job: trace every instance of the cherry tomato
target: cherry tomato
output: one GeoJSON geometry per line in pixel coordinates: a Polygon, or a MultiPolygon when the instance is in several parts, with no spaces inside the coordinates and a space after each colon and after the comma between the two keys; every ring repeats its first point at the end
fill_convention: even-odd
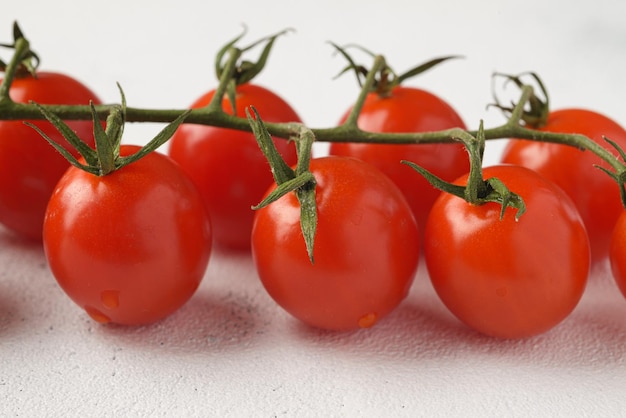
{"type": "MultiPolygon", "coordinates": [[[[591,152],[584,152],[570,146],[524,140],[514,140],[509,142],[503,153],[501,162],[520,165],[533,169],[560,186],[573,200],[585,223],[591,243],[592,257],[594,261],[605,259],[608,254],[610,238],[616,221],[623,209],[617,184],[608,175],[593,167],[595,164],[609,169],[608,164],[591,152]]],[[[609,118],[593,111],[581,109],[563,109],[550,112],[546,125],[538,129],[546,132],[576,133],[584,135],[618,155],[617,151],[604,140],[604,135],[626,150],[626,130],[609,118]]]]}
{"type": "MultiPolygon", "coordinates": [[[[267,161],[258,146],[253,134],[224,128],[185,124],[180,127],[169,142],[169,155],[180,164],[190,176],[202,194],[212,220],[215,245],[227,249],[250,251],[250,236],[254,214],[251,207],[259,202],[267,188],[272,184],[273,178],[267,161]]],[[[262,87],[251,84],[244,84],[237,87],[236,102],[236,114],[245,118],[245,109],[253,104],[266,122],[300,122],[300,118],[288,103],[274,93],[262,87]]],[[[278,150],[289,165],[295,164],[296,156],[294,144],[281,139],[275,139],[275,143],[278,150]]],[[[191,107],[198,108],[206,106],[211,100],[215,92],[211,91],[200,97],[191,107]]],[[[222,102],[225,111],[233,114],[231,105],[225,96],[222,102]]]]}
{"type": "MultiPolygon", "coordinates": [[[[500,220],[501,204],[470,205],[462,199],[449,194],[442,194],[434,204],[425,231],[424,256],[433,286],[442,301],[456,317],[470,327],[487,335],[504,338],[520,338],[535,335],[551,329],[567,317],[578,304],[586,285],[590,263],[589,242],[583,222],[572,201],[561,189],[535,172],[524,167],[504,165],[484,168],[485,178],[496,177],[524,199],[527,209],[516,221],[516,210],[509,207],[500,220]]],[[[467,178],[461,178],[455,183],[464,185],[467,178]]]]}
{"type": "Polygon", "coordinates": [[[318,223],[314,249],[314,264],[309,260],[301,231],[299,202],[292,192],[256,212],[252,234],[252,255],[259,277],[271,297],[290,314],[311,326],[334,330],[346,330],[371,327],[397,307],[407,294],[413,280],[419,260],[419,233],[411,210],[400,190],[376,168],[357,159],[330,156],[312,160],[310,168],[317,181],[316,196],[318,223]]]}
{"type": "MultiPolygon", "coordinates": [[[[36,240],[41,240],[44,215],[47,203],[57,182],[70,164],[34,130],[20,121],[0,121],[0,223],[19,235],[36,240]]],[[[31,100],[41,104],[68,104],[87,105],[91,100],[96,104],[101,102],[90,89],[75,79],[63,74],[50,72],[37,72],[37,78],[27,76],[15,78],[10,89],[10,95],[13,101],[26,104],[31,100]]],[[[85,142],[94,147],[92,121],[68,121],[67,123],[85,142]]],[[[78,157],[78,155],[56,129],[48,121],[30,121],[41,129],[50,137],[78,157]]]]}
{"type": "MultiPolygon", "coordinates": [[[[181,306],[193,295],[205,273],[211,250],[211,228],[209,218],[199,193],[193,184],[176,163],[163,154],[153,152],[139,160],[104,176],[96,176],[74,167],[70,168],[61,179],[50,200],[46,213],[43,230],[44,249],[50,269],[63,290],[96,321],[135,325],[153,322],[169,315],[181,306]]],[[[122,146],[120,155],[129,155],[138,150],[137,146],[122,146]]]]}
{"type": "MultiPolygon", "coordinates": [[[[372,164],[389,176],[404,193],[414,213],[419,225],[424,225],[430,208],[440,192],[434,188],[420,175],[408,166],[401,164],[401,160],[411,161],[421,166],[447,181],[451,181],[469,171],[469,162],[467,154],[462,144],[438,144],[406,145],[351,143],[332,143],[329,150],[330,155],[352,156],[372,164]]],[[[451,106],[440,98],[424,90],[397,85],[388,96],[381,96],[376,93],[369,93],[358,119],[359,129],[372,132],[428,132],[457,127],[465,129],[465,125],[461,118],[451,106]]],[[[340,123],[344,123],[350,111],[341,118],[340,123]]]]}
{"type": "Polygon", "coordinates": [[[626,211],[622,211],[616,222],[610,245],[610,264],[614,279],[624,297],[626,297],[626,211]]]}

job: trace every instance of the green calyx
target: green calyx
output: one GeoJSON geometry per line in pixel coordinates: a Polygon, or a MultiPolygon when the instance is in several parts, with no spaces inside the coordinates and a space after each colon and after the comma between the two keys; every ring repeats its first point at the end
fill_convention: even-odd
{"type": "MultiPolygon", "coordinates": [[[[523,82],[522,77],[527,76],[531,78],[533,82],[537,85],[543,96],[543,99],[538,96],[533,92],[527,99],[527,105],[521,113],[519,120],[527,127],[535,129],[542,127],[547,123],[550,110],[549,101],[549,96],[546,87],[538,75],[534,71],[517,75],[513,75],[498,73],[493,74],[494,81],[498,77],[504,78],[506,84],[511,82],[522,91],[525,86],[531,85],[523,82]]],[[[501,104],[494,87],[493,92],[494,104],[490,105],[503,111],[507,116],[511,115],[516,107],[516,103],[513,102],[508,105],[501,104]]]]}
{"type": "Polygon", "coordinates": [[[316,186],[316,179],[309,170],[312,146],[315,139],[312,131],[302,125],[298,125],[296,144],[296,148],[298,159],[295,170],[291,168],[284,160],[276,148],[271,136],[267,130],[256,109],[252,106],[251,110],[254,116],[246,109],[247,116],[258,144],[269,163],[277,188],[252,209],[256,210],[262,208],[274,202],[289,193],[294,192],[300,205],[300,224],[310,262],[314,264],[314,243],[317,225],[317,210],[315,190],[316,186]]]}
{"type": "Polygon", "coordinates": [[[94,150],[71,129],[63,120],[40,104],[33,103],[50,123],[57,129],[70,144],[83,158],[86,163],[83,163],[62,146],[53,140],[37,126],[29,122],[23,122],[33,128],[74,166],[85,171],[98,176],[106,175],[138,160],[163,145],[173,134],[191,111],[185,112],[168,125],[149,142],[134,154],[127,156],[120,156],[120,149],[126,117],[126,102],[124,94],[118,83],[121,96],[121,105],[110,108],[106,123],[106,130],[102,125],[96,107],[90,102],[92,116],[94,137],[96,146],[94,150]]]}
{"type": "Polygon", "coordinates": [[[411,167],[427,179],[433,187],[461,198],[473,205],[480,205],[491,202],[501,205],[500,219],[502,219],[508,207],[516,209],[515,219],[518,220],[526,210],[525,203],[521,197],[513,192],[499,179],[495,177],[484,179],[482,168],[485,140],[483,124],[481,120],[477,135],[473,136],[465,131],[458,129],[449,130],[451,137],[463,142],[469,155],[470,161],[470,172],[465,186],[450,183],[442,179],[425,169],[412,162],[406,161],[401,162],[411,167]]]}
{"type": "MultiPolygon", "coordinates": [[[[36,70],[40,64],[40,60],[37,54],[31,50],[25,37],[17,22],[14,22],[13,29],[13,36],[14,40],[12,44],[0,43],[0,46],[16,50],[21,50],[21,55],[17,61],[19,64],[12,71],[11,77],[21,77],[28,75],[36,78],[36,70]],[[20,47],[19,43],[26,43],[25,47],[20,47]]],[[[9,65],[0,59],[0,71],[6,71],[9,69],[9,65]]]]}
{"type": "MultiPolygon", "coordinates": [[[[445,56],[430,60],[415,67],[401,74],[397,74],[391,67],[386,64],[378,70],[377,76],[371,87],[371,92],[374,92],[381,96],[388,96],[393,88],[401,84],[406,80],[421,74],[445,61],[455,58],[461,58],[458,56],[445,56]]],[[[370,70],[364,65],[357,64],[347,51],[347,47],[355,47],[374,58],[378,55],[358,45],[350,45],[342,47],[334,43],[330,42],[337,52],[343,56],[349,63],[336,77],[338,77],[347,72],[352,71],[355,75],[359,86],[362,87],[365,79],[370,70]]]]}
{"type": "MultiPolygon", "coordinates": [[[[232,109],[236,109],[235,103],[236,91],[236,86],[249,82],[263,70],[266,64],[275,41],[278,37],[292,31],[292,29],[286,29],[273,35],[261,39],[243,48],[237,49],[240,54],[249,50],[265,42],[265,45],[260,54],[256,62],[245,60],[237,63],[228,76],[229,80],[226,90],[226,94],[231,104],[232,109]]],[[[220,49],[216,55],[215,62],[215,72],[218,79],[222,80],[225,75],[224,73],[229,71],[227,58],[227,55],[243,37],[248,29],[244,26],[243,32],[220,49]]]]}

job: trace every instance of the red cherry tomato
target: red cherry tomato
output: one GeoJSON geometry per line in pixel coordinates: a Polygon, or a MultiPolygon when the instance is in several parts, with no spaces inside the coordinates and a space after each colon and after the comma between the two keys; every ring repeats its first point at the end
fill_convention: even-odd
{"type": "MultiPolygon", "coordinates": [[[[211,231],[209,218],[197,189],[176,163],[164,155],[153,152],[139,160],[104,176],[95,176],[73,166],[64,174],[50,200],[46,213],[43,231],[44,249],[51,270],[63,290],[96,321],[124,324],[146,324],[166,317],[181,306],[193,295],[205,273],[211,250],[211,231]]],[[[129,155],[138,150],[137,146],[122,146],[120,155],[129,155]]]]}
{"type": "Polygon", "coordinates": [[[401,192],[388,178],[372,166],[356,159],[332,156],[312,160],[310,168],[317,181],[316,192],[318,223],[314,249],[314,265],[308,257],[300,226],[300,207],[293,192],[256,212],[252,234],[252,254],[260,279],[272,298],[291,315],[314,327],[336,330],[345,330],[371,327],[397,307],[407,294],[413,280],[419,260],[419,235],[416,223],[409,206],[401,192]]]}
{"type": "MultiPolygon", "coordinates": [[[[424,225],[430,208],[440,192],[434,188],[420,175],[408,166],[401,164],[401,160],[412,161],[447,181],[451,181],[469,171],[469,162],[467,154],[462,144],[397,145],[389,144],[340,143],[332,143],[328,152],[332,155],[352,156],[372,164],[389,176],[404,193],[415,215],[418,225],[424,225]]],[[[465,129],[465,125],[461,118],[451,106],[440,98],[424,90],[408,87],[399,86],[394,88],[388,96],[381,96],[375,93],[369,93],[358,119],[359,129],[372,132],[422,132],[442,130],[457,127],[465,129]]],[[[344,123],[350,111],[341,118],[340,123],[344,123]]]]}
{"type": "MultiPolygon", "coordinates": [[[[520,165],[533,169],[558,185],[572,198],[585,223],[591,243],[592,257],[594,261],[605,259],[608,254],[610,238],[616,221],[623,209],[617,184],[606,174],[595,168],[595,164],[609,169],[608,164],[591,152],[584,152],[570,146],[524,140],[514,140],[509,142],[503,153],[502,162],[520,165]]],[[[604,135],[626,150],[626,130],[612,120],[598,113],[582,109],[563,109],[551,112],[545,126],[538,129],[546,132],[577,133],[586,136],[618,155],[617,151],[604,140],[604,135]]]]}
{"type": "MultiPolygon", "coordinates": [[[[586,285],[590,262],[589,242],[582,220],[571,200],[560,188],[533,171],[520,166],[495,166],[484,169],[485,178],[496,177],[524,199],[527,209],[517,222],[515,209],[508,208],[500,221],[501,204],[493,203],[474,206],[453,195],[443,193],[434,204],[425,231],[424,255],[433,286],[443,302],[456,317],[473,329],[491,336],[506,338],[520,338],[535,335],[551,329],[567,317],[578,304],[586,285]]],[[[467,178],[461,178],[456,184],[465,184],[467,178]]]]}
{"type": "MultiPolygon", "coordinates": [[[[274,181],[269,166],[252,133],[214,127],[186,124],[180,127],[169,142],[169,155],[180,164],[190,176],[200,191],[210,214],[213,226],[215,245],[223,248],[250,251],[250,236],[254,214],[251,206],[259,203],[264,193],[274,181]]],[[[236,114],[245,118],[245,108],[254,105],[265,122],[300,122],[300,118],[285,100],[268,90],[254,84],[244,84],[237,87],[236,104],[236,114]]],[[[289,165],[296,164],[295,145],[281,139],[275,139],[275,143],[278,150],[289,165]]],[[[198,99],[191,107],[198,108],[206,106],[212,99],[215,91],[211,91],[198,99]]],[[[232,107],[226,97],[221,101],[225,111],[232,114],[232,107]]]]}
{"type": "MultiPolygon", "coordinates": [[[[45,141],[37,131],[20,121],[0,121],[0,223],[21,236],[41,241],[43,219],[47,203],[56,184],[69,165],[66,159],[45,141]]],[[[90,100],[96,104],[101,103],[95,94],[80,82],[64,74],[48,72],[37,72],[37,78],[29,76],[15,78],[10,89],[10,95],[13,101],[26,104],[31,100],[41,104],[67,104],[88,105],[90,100]]],[[[68,121],[67,123],[85,142],[94,147],[92,121],[68,121]]],[[[48,121],[30,121],[41,129],[50,137],[78,157],[78,155],[56,129],[48,121]]]]}
{"type": "Polygon", "coordinates": [[[610,246],[610,264],[614,279],[624,297],[626,297],[626,211],[622,211],[615,225],[610,246]]]}

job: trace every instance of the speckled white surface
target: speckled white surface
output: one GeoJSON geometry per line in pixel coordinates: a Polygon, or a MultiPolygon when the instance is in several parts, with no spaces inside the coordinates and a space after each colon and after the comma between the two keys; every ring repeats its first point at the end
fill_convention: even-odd
{"type": "MultiPolygon", "coordinates": [[[[158,324],[137,328],[97,325],[64,295],[47,269],[42,249],[21,242],[0,228],[0,416],[40,417],[199,416],[564,416],[624,416],[626,409],[626,303],[605,271],[597,269],[579,306],[567,320],[548,334],[522,341],[501,341],[483,337],[461,326],[445,309],[431,289],[423,264],[408,299],[390,316],[371,330],[339,334],[310,329],[296,322],[273,303],[260,284],[248,255],[214,254],[199,292],[180,311],[158,324]]],[[[411,83],[441,94],[457,107],[471,127],[484,117],[487,127],[503,121],[497,111],[484,109],[490,101],[490,76],[493,71],[518,72],[533,69],[541,74],[551,90],[554,106],[589,105],[626,124],[624,109],[626,56],[624,52],[626,3],[618,1],[575,2],[543,2],[462,1],[416,2],[320,1],[297,5],[287,2],[240,2],[231,16],[217,17],[227,6],[200,6],[192,2],[111,1],[97,5],[88,2],[35,0],[4,6],[0,19],[0,40],[10,41],[12,20],[18,19],[48,69],[67,70],[89,84],[107,101],[118,101],[115,81],[122,83],[131,107],[184,107],[213,84],[213,56],[218,47],[238,33],[242,22],[249,26],[249,41],[291,25],[297,31],[278,41],[269,66],[258,81],[277,90],[295,106],[309,126],[332,126],[358,93],[352,77],[330,80],[344,65],[325,41],[358,42],[383,53],[399,71],[435,56],[460,53],[467,58],[446,64],[411,83]]],[[[133,124],[127,128],[127,142],[144,143],[157,126],[133,124]]],[[[496,159],[500,144],[488,144],[488,159],[496,159]]]]}

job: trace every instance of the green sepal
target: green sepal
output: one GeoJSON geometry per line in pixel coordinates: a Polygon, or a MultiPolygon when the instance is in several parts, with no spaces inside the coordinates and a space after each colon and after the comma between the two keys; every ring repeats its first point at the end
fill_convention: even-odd
{"type": "MultiPolygon", "coordinates": [[[[457,55],[451,55],[430,60],[411,69],[399,75],[389,66],[385,64],[380,70],[378,75],[373,84],[371,91],[375,92],[381,96],[387,96],[393,88],[399,85],[408,79],[418,75],[438,65],[443,62],[456,58],[461,58],[457,55]]],[[[346,50],[348,47],[355,47],[374,58],[377,56],[373,52],[359,45],[350,45],[342,47],[334,43],[330,43],[349,63],[335,78],[351,70],[354,71],[359,86],[363,87],[364,83],[362,79],[366,77],[369,71],[365,66],[356,64],[356,63],[346,50]]]]}
{"type": "Polygon", "coordinates": [[[365,77],[367,73],[367,69],[361,65],[357,65],[350,55],[347,52],[344,47],[340,47],[340,46],[334,43],[329,41],[330,45],[332,45],[336,50],[339,53],[348,61],[348,65],[341,70],[334,78],[337,78],[353,69],[359,87],[363,87],[363,82],[360,77],[365,77]]]}
{"type": "Polygon", "coordinates": [[[314,176],[309,173],[312,180],[307,183],[295,191],[300,207],[300,221],[301,229],[310,262],[314,265],[314,248],[318,217],[316,198],[316,185],[314,176]]]}
{"type": "Polygon", "coordinates": [[[506,185],[499,179],[494,177],[485,180],[485,183],[489,186],[487,195],[479,198],[480,204],[488,202],[492,202],[499,203],[501,206],[500,219],[503,219],[507,208],[510,207],[517,209],[515,217],[517,222],[527,209],[525,203],[520,196],[510,191],[506,185]]]}
{"type": "Polygon", "coordinates": [[[256,108],[252,106],[251,110],[254,114],[254,119],[247,108],[246,110],[246,114],[254,135],[261,150],[270,164],[271,169],[275,182],[279,185],[295,178],[296,174],[295,173],[284,160],[276,148],[271,136],[260,117],[256,108]]]}
{"type": "Polygon", "coordinates": [[[250,81],[262,71],[266,64],[275,41],[278,37],[291,31],[294,29],[286,29],[275,34],[262,39],[241,50],[243,52],[252,48],[261,43],[267,41],[267,42],[260,55],[256,62],[243,61],[239,73],[237,77],[237,84],[239,85],[250,81]]]}
{"type": "MultiPolygon", "coordinates": [[[[544,126],[547,122],[550,111],[550,98],[546,86],[538,75],[534,72],[521,73],[523,74],[514,75],[499,73],[494,73],[492,77],[503,77],[506,82],[512,82],[521,90],[526,87],[532,87],[522,81],[522,77],[526,75],[531,77],[537,85],[543,96],[543,100],[533,91],[528,99],[528,109],[524,109],[519,118],[527,127],[535,129],[544,126]]],[[[512,103],[508,106],[501,104],[494,89],[492,95],[495,103],[490,105],[497,108],[510,117],[516,107],[516,103],[512,103]]]]}
{"type": "MultiPolygon", "coordinates": [[[[86,165],[94,167],[98,166],[98,156],[95,150],[90,147],[81,139],[77,135],[74,130],[69,127],[66,123],[55,114],[49,111],[44,107],[37,103],[31,101],[31,104],[35,105],[44,116],[61,134],[80,155],[85,159],[86,165]]],[[[52,143],[55,148],[60,151],[59,148],[65,149],[53,141],[47,136],[47,135],[43,135],[47,140],[52,143]]],[[[34,126],[31,124],[26,122],[30,126],[34,126]]],[[[68,158],[66,154],[62,153],[67,158],[68,158]]],[[[38,128],[37,130],[42,134],[42,133],[38,128]]],[[[73,156],[72,159],[76,160],[73,156]]]]}
{"type": "Polygon", "coordinates": [[[247,26],[244,25],[242,33],[229,42],[220,49],[216,55],[215,62],[215,73],[218,79],[221,79],[224,67],[223,66],[223,61],[224,57],[231,48],[246,34],[247,30],[247,26]]]}
{"type": "Polygon", "coordinates": [[[463,58],[462,56],[456,55],[451,55],[433,59],[419,65],[415,67],[396,77],[395,84],[396,85],[400,84],[406,80],[413,77],[423,73],[440,64],[446,61],[453,59],[463,58]]]}
{"type": "MultiPolygon", "coordinates": [[[[267,42],[256,62],[246,61],[242,61],[237,68],[235,72],[234,78],[236,85],[240,85],[250,81],[262,71],[266,64],[270,53],[276,39],[280,36],[294,29],[286,29],[273,35],[261,39],[240,50],[243,52],[253,48],[262,42],[267,42]]],[[[234,39],[229,42],[218,51],[215,61],[215,71],[218,79],[221,79],[224,70],[223,61],[224,57],[228,51],[236,45],[247,32],[247,28],[245,25],[243,32],[234,39]]]]}
{"type": "Polygon", "coordinates": [[[95,175],[99,175],[99,168],[91,166],[87,164],[82,164],[69,152],[63,147],[50,138],[50,137],[37,126],[25,120],[24,124],[32,128],[36,131],[65,158],[72,165],[80,169],[95,175]]]}
{"type": "Polygon", "coordinates": [[[429,171],[413,162],[405,160],[402,160],[401,163],[406,165],[412,168],[425,178],[433,187],[443,192],[451,194],[463,199],[465,199],[465,191],[466,187],[447,182],[429,171]]]}
{"type": "Polygon", "coordinates": [[[295,177],[282,183],[278,184],[276,188],[265,197],[261,202],[256,205],[252,206],[252,210],[257,210],[267,206],[276,201],[285,195],[291,192],[299,189],[312,182],[315,182],[315,177],[309,172],[295,177]]]}
{"type": "Polygon", "coordinates": [[[94,104],[90,102],[93,126],[93,133],[96,145],[95,150],[90,147],[62,120],[56,115],[37,103],[31,102],[77,151],[85,160],[85,164],[80,163],[71,153],[53,140],[35,125],[29,122],[24,123],[33,128],[74,166],[85,171],[98,176],[103,176],[134,162],[154,151],[166,142],[184,121],[192,110],[188,109],[167,125],[150,141],[133,154],[128,156],[120,156],[120,148],[126,117],[126,101],[121,86],[117,84],[122,97],[121,105],[112,107],[108,116],[106,130],[102,127],[100,118],[94,104]]]}
{"type": "MultiPolygon", "coordinates": [[[[99,167],[100,175],[105,175],[115,170],[115,161],[114,146],[113,141],[109,138],[111,138],[102,126],[94,105],[90,103],[92,115],[93,127],[93,131],[97,157],[96,158],[96,163],[99,167]]],[[[119,109],[113,109],[112,114],[119,112],[119,109]]],[[[106,126],[111,126],[110,124],[106,126]]]]}
{"type": "Polygon", "coordinates": [[[252,207],[256,210],[264,207],[274,202],[290,192],[295,192],[300,208],[300,225],[310,263],[314,264],[314,244],[317,227],[316,182],[314,175],[310,172],[309,167],[314,136],[311,130],[303,126],[299,129],[296,149],[298,157],[298,161],[295,170],[288,166],[276,148],[271,136],[256,109],[251,107],[252,114],[246,109],[247,117],[259,146],[269,163],[277,187],[258,204],[252,207]]]}
{"type": "Polygon", "coordinates": [[[106,127],[106,131],[113,144],[114,158],[119,158],[119,150],[123,136],[124,129],[126,124],[126,111],[127,107],[125,94],[120,84],[116,82],[121,100],[119,111],[111,111],[107,118],[106,127]]]}
{"type": "Polygon", "coordinates": [[[494,177],[485,180],[483,176],[482,163],[485,146],[485,138],[483,124],[481,120],[478,132],[475,137],[465,131],[458,129],[450,130],[453,139],[461,141],[464,145],[469,155],[470,169],[466,185],[462,186],[447,182],[425,169],[412,162],[402,160],[402,163],[408,165],[424,177],[434,188],[458,197],[473,205],[480,205],[490,202],[501,204],[500,219],[502,220],[508,206],[517,209],[515,220],[519,220],[526,210],[525,204],[521,196],[509,190],[507,186],[499,179],[494,177]]]}
{"type": "Polygon", "coordinates": [[[143,146],[135,153],[128,156],[120,156],[117,158],[116,169],[117,169],[137,161],[152,152],[156,150],[170,139],[178,128],[184,121],[192,110],[188,109],[180,115],[173,121],[165,126],[153,139],[143,146]]]}
{"type": "MultiPolygon", "coordinates": [[[[39,56],[28,46],[25,50],[22,56],[13,58],[18,58],[19,62],[19,68],[17,69],[17,73],[21,73],[28,72],[32,77],[36,78],[37,76],[36,71],[40,63],[39,56]]],[[[14,21],[13,28],[13,36],[14,40],[12,44],[0,43],[0,46],[15,49],[17,49],[18,41],[29,43],[21,30],[17,21],[14,21]]],[[[8,64],[3,61],[0,61],[0,71],[5,71],[8,64]]]]}

